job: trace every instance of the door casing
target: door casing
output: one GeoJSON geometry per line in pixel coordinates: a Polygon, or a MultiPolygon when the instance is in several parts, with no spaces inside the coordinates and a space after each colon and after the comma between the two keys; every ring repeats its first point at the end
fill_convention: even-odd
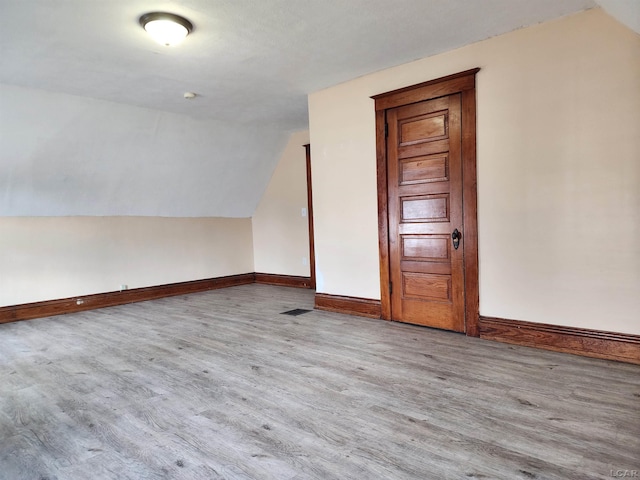
{"type": "Polygon", "coordinates": [[[311,168],[311,144],[306,144],[302,146],[305,148],[306,160],[306,171],[307,193],[307,211],[308,221],[309,243],[309,255],[310,277],[310,288],[314,290],[316,289],[316,279],[315,256],[314,224],[313,215],[312,173],[311,168]]]}
{"type": "Polygon", "coordinates": [[[381,299],[382,319],[391,320],[390,274],[389,249],[389,223],[387,174],[386,115],[387,109],[394,108],[457,93],[461,93],[461,103],[462,123],[461,142],[463,197],[463,240],[465,244],[463,260],[464,265],[465,315],[465,333],[470,336],[479,336],[478,324],[479,312],[478,242],[477,225],[477,186],[476,163],[476,103],[475,82],[476,74],[480,69],[478,68],[373,96],[375,102],[378,210],[381,299]]]}

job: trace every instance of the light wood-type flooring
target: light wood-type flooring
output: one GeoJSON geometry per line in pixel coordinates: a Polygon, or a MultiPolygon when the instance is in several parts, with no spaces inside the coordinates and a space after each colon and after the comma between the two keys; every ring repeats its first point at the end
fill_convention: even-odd
{"type": "Polygon", "coordinates": [[[313,291],[263,285],[249,285],[43,319],[0,325],[0,476],[1,480],[200,479],[560,479],[609,479],[640,468],[640,366],[512,346],[421,327],[317,311],[295,317],[280,314],[295,308],[313,308],[313,291]]]}

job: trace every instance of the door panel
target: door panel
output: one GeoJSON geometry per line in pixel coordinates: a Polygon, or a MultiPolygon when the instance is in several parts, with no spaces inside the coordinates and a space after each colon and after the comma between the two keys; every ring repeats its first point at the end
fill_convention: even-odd
{"type": "Polygon", "coordinates": [[[404,186],[412,184],[420,184],[432,182],[440,182],[448,180],[448,156],[441,154],[435,155],[425,156],[400,160],[400,172],[399,185],[404,186]]]}
{"type": "Polygon", "coordinates": [[[399,131],[399,145],[404,146],[440,139],[447,138],[447,112],[435,112],[427,115],[421,115],[403,120],[398,123],[399,131]]]}
{"type": "Polygon", "coordinates": [[[427,260],[431,262],[450,262],[450,240],[449,236],[437,235],[433,235],[428,237],[420,236],[404,235],[402,238],[402,262],[414,260],[427,260]]]}
{"type": "Polygon", "coordinates": [[[417,222],[422,223],[440,221],[449,221],[449,194],[440,194],[438,195],[432,195],[417,197],[405,197],[401,198],[401,222],[417,222]]]}
{"type": "Polygon", "coordinates": [[[444,301],[451,302],[451,275],[442,275],[424,274],[407,272],[403,272],[403,296],[406,298],[411,297],[419,299],[444,301]]]}
{"type": "Polygon", "coordinates": [[[448,96],[387,110],[388,135],[387,144],[388,180],[389,252],[391,286],[391,315],[393,320],[464,332],[464,284],[463,259],[464,238],[457,250],[452,247],[451,232],[455,229],[462,230],[461,100],[459,94],[448,96]]]}

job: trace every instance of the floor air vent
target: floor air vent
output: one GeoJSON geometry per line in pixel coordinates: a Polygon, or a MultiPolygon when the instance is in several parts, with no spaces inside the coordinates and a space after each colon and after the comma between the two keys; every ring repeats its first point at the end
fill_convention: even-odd
{"type": "Polygon", "coordinates": [[[310,312],[312,310],[302,309],[295,309],[287,311],[280,313],[284,315],[297,316],[310,312]]]}

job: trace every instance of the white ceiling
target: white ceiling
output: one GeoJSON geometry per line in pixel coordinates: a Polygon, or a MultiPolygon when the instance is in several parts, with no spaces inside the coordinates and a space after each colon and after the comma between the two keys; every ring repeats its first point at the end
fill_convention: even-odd
{"type": "MultiPolygon", "coordinates": [[[[307,94],[368,73],[452,49],[496,35],[597,6],[594,0],[129,0],[0,0],[0,83],[5,85],[0,103],[0,197],[0,215],[105,215],[252,216],[281,151],[287,132],[307,128],[307,94]],[[138,24],[139,16],[150,11],[167,11],[188,17],[196,29],[180,46],[170,48],[155,44],[138,24]],[[180,130],[169,125],[189,124],[189,146],[180,147],[180,130]],[[159,124],[167,126],[169,150],[158,148],[159,124]],[[60,108],[66,111],[67,124],[50,126],[60,108]],[[132,135],[137,116],[144,121],[144,136],[132,135]],[[40,121],[38,136],[23,130],[40,121]],[[199,94],[193,101],[182,99],[186,90],[199,94]],[[49,117],[38,119],[37,100],[49,117]],[[164,177],[158,171],[158,157],[166,168],[164,177]],[[60,94],[88,97],[84,102],[60,94]],[[175,159],[175,152],[182,152],[184,164],[175,159]],[[147,113],[135,113],[134,107],[143,107],[147,113]],[[102,135],[108,129],[109,147],[102,135]],[[121,126],[110,129],[109,119],[121,126]],[[110,101],[111,107],[94,101],[110,101]],[[70,139],[79,131],[83,138],[70,139]]],[[[639,0],[597,0],[614,16],[637,19],[639,0]]]]}
{"type": "Polygon", "coordinates": [[[269,122],[285,129],[301,129],[307,125],[306,94],[368,73],[451,49],[499,34],[595,6],[592,0],[188,0],[181,1],[151,0],[0,0],[0,82],[95,98],[173,112],[240,122],[269,122]],[[153,43],[138,23],[139,15],[150,11],[166,11],[183,15],[192,21],[196,29],[181,46],[170,48],[153,43]],[[201,95],[196,101],[186,102],[181,96],[187,90],[201,95]]]}

